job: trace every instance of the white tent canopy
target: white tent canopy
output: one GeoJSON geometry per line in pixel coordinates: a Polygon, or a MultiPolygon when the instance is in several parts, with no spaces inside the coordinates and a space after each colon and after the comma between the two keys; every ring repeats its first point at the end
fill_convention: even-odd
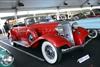
{"type": "Polygon", "coordinates": [[[83,7],[90,7],[91,5],[98,6],[100,2],[100,0],[0,0],[0,17],[11,16],[12,16],[16,15],[16,9],[17,11],[17,15],[24,15],[30,14],[45,13],[43,12],[48,13],[50,12],[55,13],[56,12],[57,14],[57,10],[59,6],[59,11],[63,12],[66,11],[81,10],[79,8],[83,6],[82,10],[83,9],[85,8],[83,7]],[[77,9],[74,9],[75,8],[77,9]]]}
{"type": "Polygon", "coordinates": [[[94,5],[98,5],[98,4],[100,1],[98,0],[0,0],[0,11],[6,11],[4,12],[8,11],[6,12],[14,11],[16,7],[17,7],[17,8],[19,11],[24,10],[24,11],[27,10],[25,11],[30,10],[44,9],[46,9],[57,8],[59,5],[60,8],[67,7],[65,8],[74,7],[87,6],[94,5]],[[66,5],[64,5],[64,2],[68,4],[66,5]],[[22,6],[23,3],[24,6],[22,6]],[[20,6],[19,4],[20,2],[20,6]]]}

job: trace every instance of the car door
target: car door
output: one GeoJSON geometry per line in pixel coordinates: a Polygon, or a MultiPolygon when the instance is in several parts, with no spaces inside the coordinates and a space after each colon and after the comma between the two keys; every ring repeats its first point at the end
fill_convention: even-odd
{"type": "Polygon", "coordinates": [[[26,40],[26,38],[27,26],[26,27],[25,23],[21,23],[23,24],[19,24],[18,29],[18,30],[20,37],[21,40],[26,40]]]}

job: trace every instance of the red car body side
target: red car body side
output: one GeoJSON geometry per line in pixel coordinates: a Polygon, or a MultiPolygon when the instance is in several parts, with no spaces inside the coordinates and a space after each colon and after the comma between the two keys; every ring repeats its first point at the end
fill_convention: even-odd
{"type": "Polygon", "coordinates": [[[20,45],[25,47],[29,47],[38,48],[39,45],[41,47],[41,51],[43,56],[48,63],[53,64],[59,62],[59,60],[60,60],[63,53],[67,52],[67,50],[76,49],[74,48],[81,47],[83,45],[84,47],[85,40],[89,33],[88,32],[86,29],[79,27],[75,28],[74,26],[72,30],[72,26],[68,23],[51,22],[45,23],[35,23],[28,21],[28,22],[16,25],[13,27],[12,28],[9,32],[8,35],[8,37],[12,45],[14,45],[14,43],[16,43],[20,45]]]}
{"type": "MultiPolygon", "coordinates": [[[[37,24],[39,23],[35,24],[27,25],[15,27],[12,28],[8,34],[10,34],[7,36],[11,35],[13,41],[26,41],[29,46],[36,47],[38,46],[40,41],[43,40],[45,41],[46,40],[52,43],[54,46],[59,48],[60,47],[67,45],[69,47],[71,47],[71,43],[65,38],[57,34],[59,33],[54,29],[58,26],[59,23],[57,22],[53,22],[51,23],[45,23],[37,24]],[[29,41],[28,38],[30,34],[34,37],[33,39],[35,40],[32,42],[29,41]]],[[[78,28],[74,33],[73,31],[73,35],[75,42],[76,45],[82,45],[84,43],[85,39],[88,34],[87,30],[86,30],[82,28],[78,28]],[[82,34],[79,34],[80,33],[82,34]]]]}
{"type": "Polygon", "coordinates": [[[47,40],[54,44],[55,47],[60,47],[66,45],[70,46],[70,42],[69,42],[64,38],[60,36],[57,35],[57,30],[56,32],[55,27],[59,24],[56,22],[54,23],[47,23],[39,24],[35,24],[24,26],[14,27],[14,28],[10,30],[10,34],[11,34],[13,40],[16,41],[21,41],[19,40],[23,41],[27,41],[29,45],[30,43],[30,46],[35,47],[39,46],[38,45],[38,42],[42,40],[47,40]],[[29,34],[32,34],[33,38],[34,36],[34,41],[33,42],[29,42],[28,39],[29,34]]]}

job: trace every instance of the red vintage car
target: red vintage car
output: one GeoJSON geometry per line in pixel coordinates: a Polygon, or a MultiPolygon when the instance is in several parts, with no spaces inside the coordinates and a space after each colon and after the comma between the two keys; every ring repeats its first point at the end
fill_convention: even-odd
{"type": "Polygon", "coordinates": [[[44,58],[49,64],[53,64],[58,62],[61,58],[61,55],[66,52],[66,51],[71,50],[75,48],[82,47],[87,43],[86,38],[87,38],[89,33],[88,32],[86,29],[80,27],[74,28],[74,25],[72,29],[72,27],[69,23],[65,21],[61,22],[57,21],[58,22],[48,22],[42,23],[34,22],[34,19],[30,18],[26,18],[24,22],[19,22],[11,28],[11,29],[8,34],[8,37],[11,42],[11,44],[15,45],[14,44],[16,43],[23,46],[28,48],[29,47],[38,48],[36,47],[41,46],[41,50],[44,58]]]}

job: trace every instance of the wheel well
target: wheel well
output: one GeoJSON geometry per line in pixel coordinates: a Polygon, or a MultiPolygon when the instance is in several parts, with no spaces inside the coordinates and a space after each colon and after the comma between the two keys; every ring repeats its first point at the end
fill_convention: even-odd
{"type": "Polygon", "coordinates": [[[41,49],[42,43],[47,40],[43,39],[41,40],[40,40],[36,43],[40,43],[36,46],[41,49]]]}
{"type": "Polygon", "coordinates": [[[41,51],[42,43],[47,40],[43,39],[41,40],[40,40],[36,43],[40,43],[37,45],[37,51],[38,49],[41,53],[42,56],[42,49],[41,51]]]}

